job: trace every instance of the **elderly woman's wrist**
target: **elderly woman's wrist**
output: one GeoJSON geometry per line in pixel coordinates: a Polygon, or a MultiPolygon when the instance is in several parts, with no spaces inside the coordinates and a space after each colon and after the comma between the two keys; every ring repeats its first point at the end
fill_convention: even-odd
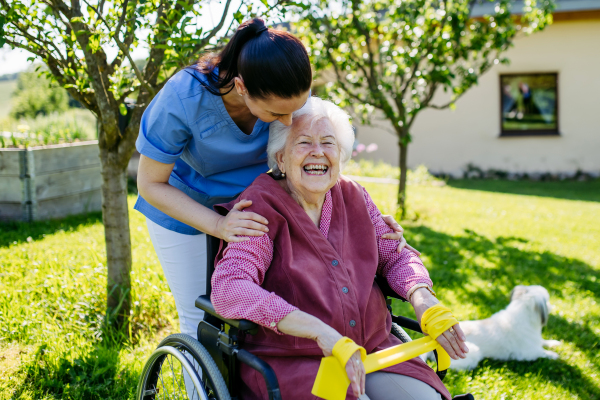
{"type": "Polygon", "coordinates": [[[420,287],[415,290],[411,295],[410,302],[415,308],[421,306],[430,307],[434,305],[439,303],[439,301],[430,291],[427,287],[420,287]]]}

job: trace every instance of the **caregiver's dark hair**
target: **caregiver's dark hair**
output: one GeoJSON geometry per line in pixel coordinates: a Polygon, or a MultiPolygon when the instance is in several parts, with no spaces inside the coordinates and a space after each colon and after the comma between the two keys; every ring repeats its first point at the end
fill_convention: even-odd
{"type": "Polygon", "coordinates": [[[204,56],[196,63],[186,69],[194,77],[211,93],[219,96],[230,92],[234,88],[233,79],[238,76],[242,78],[250,96],[263,99],[273,95],[282,98],[290,98],[298,96],[310,90],[312,79],[312,72],[308,54],[302,42],[292,34],[281,30],[270,29],[266,27],[262,19],[256,18],[241,24],[229,42],[219,54],[208,54],[204,56]],[[199,79],[196,70],[207,77],[208,84],[199,79]],[[219,72],[226,71],[225,76],[221,77],[214,71],[217,66],[219,72]],[[223,88],[230,89],[225,93],[219,91],[223,88]]]}

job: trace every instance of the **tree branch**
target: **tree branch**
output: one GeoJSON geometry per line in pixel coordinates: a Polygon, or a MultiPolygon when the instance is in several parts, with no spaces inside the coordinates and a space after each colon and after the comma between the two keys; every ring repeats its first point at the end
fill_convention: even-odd
{"type": "Polygon", "coordinates": [[[439,110],[445,109],[449,107],[465,94],[467,92],[466,90],[464,91],[447,103],[442,105],[437,105],[431,104],[427,107],[439,110]]]}
{"type": "MultiPolygon", "coordinates": [[[[45,60],[49,68],[60,85],[63,86],[76,83],[72,80],[68,81],[62,73],[58,66],[58,60],[42,48],[37,50],[31,47],[10,39],[6,39],[7,44],[14,48],[21,48],[28,51],[45,60]]],[[[93,96],[89,95],[87,96],[71,87],[65,88],[73,97],[75,99],[85,105],[85,107],[97,115],[98,110],[93,100],[93,96]]]]}
{"type": "MultiPolygon", "coordinates": [[[[139,69],[132,58],[129,51],[120,40],[118,37],[118,32],[111,36],[123,54],[127,57],[136,76],[140,82],[149,93],[153,96],[155,95],[154,89],[147,83],[139,69]]],[[[95,7],[90,4],[87,0],[83,0],[86,4],[96,12],[107,28],[110,32],[111,28],[108,23],[95,7]]]]}
{"type": "MultiPolygon", "coordinates": [[[[125,0],[123,6],[123,12],[122,12],[117,25],[114,31],[114,35],[118,36],[124,22],[127,11],[127,7],[129,0],[125,0]]],[[[96,10],[101,17],[102,14],[96,10]]]]}
{"type": "Polygon", "coordinates": [[[366,48],[369,55],[368,59],[371,79],[373,84],[378,80],[377,75],[374,64],[374,56],[371,47],[371,38],[368,30],[363,27],[357,17],[357,15],[359,12],[357,0],[352,0],[352,23],[355,27],[359,33],[365,36],[366,48]]]}
{"type": "MultiPolygon", "coordinates": [[[[228,10],[232,0],[227,0],[221,19],[218,25],[212,29],[212,31],[194,48],[194,52],[196,52],[200,49],[204,48],[209,42],[222,28],[224,24],[225,20],[228,15],[228,10]]],[[[243,0],[242,3],[243,5],[243,0]]]]}
{"type": "MultiPolygon", "coordinates": [[[[129,49],[133,42],[135,38],[135,23],[131,23],[135,21],[135,9],[137,6],[137,0],[135,0],[135,4],[133,6],[133,12],[131,17],[128,21],[128,26],[131,28],[125,30],[124,38],[122,42],[125,47],[129,49]]],[[[111,73],[115,71],[121,64],[123,60],[126,55],[121,51],[110,64],[111,73]]],[[[116,30],[115,31],[117,36],[119,34],[123,24],[127,9],[127,5],[126,5],[121,16],[116,30]]]]}

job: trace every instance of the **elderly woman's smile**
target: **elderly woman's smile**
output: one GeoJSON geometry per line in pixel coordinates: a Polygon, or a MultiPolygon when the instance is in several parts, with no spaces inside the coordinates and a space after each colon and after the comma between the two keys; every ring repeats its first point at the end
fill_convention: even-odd
{"type": "Polygon", "coordinates": [[[310,163],[312,164],[308,164],[303,167],[304,171],[310,175],[314,175],[321,176],[326,174],[328,170],[328,166],[324,164],[314,164],[310,163]]]}

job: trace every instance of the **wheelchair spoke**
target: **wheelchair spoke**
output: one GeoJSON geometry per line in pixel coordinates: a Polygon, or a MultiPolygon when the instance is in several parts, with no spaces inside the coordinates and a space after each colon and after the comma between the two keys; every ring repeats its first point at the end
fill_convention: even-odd
{"type": "Polygon", "coordinates": [[[194,386],[194,389],[192,393],[192,399],[190,400],[194,400],[196,392],[196,388],[194,386]]]}
{"type": "MultiPolygon", "coordinates": [[[[177,375],[174,370],[173,365],[170,358],[169,359],[169,364],[171,369],[172,375],[173,386],[172,387],[174,391],[175,389],[176,385],[179,392],[180,393],[182,393],[181,388],[179,384],[179,379],[176,379],[176,375],[177,375]]],[[[182,370],[184,370],[183,366],[182,365],[182,370]]],[[[180,396],[176,396],[176,398],[178,397],[180,396]]]]}
{"type": "Polygon", "coordinates": [[[155,400],[231,400],[226,385],[215,363],[205,348],[187,335],[179,334],[174,334],[162,342],[145,365],[143,375],[138,386],[137,400],[147,400],[151,398],[155,400]]]}
{"type": "MultiPolygon", "coordinates": [[[[186,349],[181,349],[181,351],[186,357],[190,362],[195,371],[197,372],[200,377],[200,383],[204,386],[205,390],[208,389],[206,383],[204,379],[204,373],[201,367],[195,359],[192,354],[185,350],[186,349]]],[[[200,391],[194,386],[191,395],[190,400],[194,400],[196,399],[201,400],[204,398],[200,395],[200,391]]]]}
{"type": "MultiPolygon", "coordinates": [[[[163,392],[165,396],[165,397],[162,398],[167,398],[170,400],[171,398],[171,397],[168,392],[167,387],[164,382],[162,369],[161,367],[159,374],[159,378],[161,382],[163,388],[163,392]]],[[[169,355],[166,356],[169,357],[169,355]]],[[[163,364],[164,366],[164,361],[163,364]]]]}

